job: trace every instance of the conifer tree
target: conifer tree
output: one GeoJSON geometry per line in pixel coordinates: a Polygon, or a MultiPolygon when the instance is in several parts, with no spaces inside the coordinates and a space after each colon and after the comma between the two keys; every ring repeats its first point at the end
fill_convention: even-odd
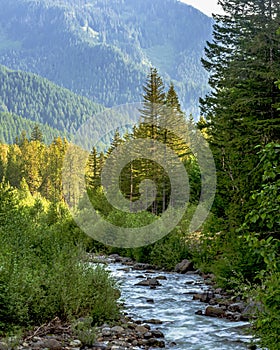
{"type": "MultiPolygon", "coordinates": [[[[138,131],[141,131],[142,136],[150,140],[150,147],[151,157],[155,157],[155,141],[160,141],[160,130],[159,126],[163,116],[164,112],[165,96],[164,85],[161,77],[160,77],[156,68],[151,68],[149,74],[148,74],[146,83],[143,88],[144,93],[143,96],[143,107],[140,111],[141,115],[141,119],[143,122],[138,131]]],[[[143,169],[146,177],[151,179],[158,185],[157,198],[159,195],[159,184],[161,176],[161,172],[155,163],[145,159],[142,163],[143,169]]],[[[157,214],[159,210],[158,206],[159,202],[159,197],[153,202],[152,209],[153,214],[157,214]]],[[[157,193],[147,193],[146,198],[155,198],[157,193]]]]}
{"type": "Polygon", "coordinates": [[[30,141],[38,141],[42,143],[44,142],[43,134],[39,126],[37,125],[35,125],[31,133],[30,141]]]}
{"type": "Polygon", "coordinates": [[[279,110],[275,107],[280,100],[280,92],[275,84],[279,76],[280,66],[280,36],[276,33],[279,26],[280,10],[280,1],[264,0],[251,1],[239,0],[219,1],[225,11],[225,15],[216,15],[213,36],[213,42],[207,44],[205,51],[206,57],[203,61],[204,66],[210,74],[209,83],[212,88],[212,92],[201,101],[202,111],[206,118],[209,137],[216,159],[218,174],[218,195],[216,203],[222,203],[217,209],[221,215],[227,215],[231,227],[237,226],[243,221],[250,192],[256,188],[261,180],[261,175],[257,168],[258,161],[255,146],[264,145],[271,141],[279,141],[279,110]]]}

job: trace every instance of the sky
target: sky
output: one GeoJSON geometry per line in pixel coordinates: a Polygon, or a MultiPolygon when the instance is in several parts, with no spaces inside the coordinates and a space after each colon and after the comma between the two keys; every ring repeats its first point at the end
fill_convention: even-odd
{"type": "Polygon", "coordinates": [[[222,13],[222,11],[221,7],[217,5],[218,0],[179,0],[187,4],[191,5],[204,13],[209,16],[212,16],[212,13],[222,13]]]}

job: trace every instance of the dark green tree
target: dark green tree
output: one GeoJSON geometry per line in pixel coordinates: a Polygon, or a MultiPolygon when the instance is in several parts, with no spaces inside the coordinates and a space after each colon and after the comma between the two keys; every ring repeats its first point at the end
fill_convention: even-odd
{"type": "Polygon", "coordinates": [[[202,111],[206,119],[209,137],[216,160],[218,175],[218,194],[216,200],[216,209],[220,215],[226,216],[230,227],[234,228],[239,226],[248,210],[248,201],[251,191],[257,187],[261,180],[261,173],[258,168],[258,158],[255,146],[259,144],[263,146],[269,142],[279,140],[279,111],[276,107],[280,100],[280,92],[274,82],[278,79],[280,68],[280,36],[276,33],[279,26],[280,12],[280,1],[264,0],[251,1],[239,0],[219,1],[226,15],[216,15],[212,43],[208,42],[205,50],[206,58],[202,60],[205,68],[210,74],[209,83],[212,89],[209,95],[201,101],[202,111]]]}
{"type": "Polygon", "coordinates": [[[36,124],[33,129],[31,133],[30,141],[31,140],[32,141],[38,141],[42,143],[44,142],[44,139],[43,134],[39,126],[39,125],[36,124]]]}

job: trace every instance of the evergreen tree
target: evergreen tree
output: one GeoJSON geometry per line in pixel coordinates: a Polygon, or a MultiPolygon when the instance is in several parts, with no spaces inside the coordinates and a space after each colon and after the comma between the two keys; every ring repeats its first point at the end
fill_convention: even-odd
{"type": "Polygon", "coordinates": [[[42,143],[44,142],[43,134],[39,126],[36,124],[33,129],[31,133],[31,135],[30,140],[33,141],[38,141],[42,143]]]}
{"type": "Polygon", "coordinates": [[[213,36],[213,42],[208,42],[205,52],[207,57],[203,61],[204,66],[210,74],[209,83],[212,88],[212,92],[201,101],[202,111],[206,118],[209,137],[216,159],[218,174],[218,193],[216,204],[221,203],[216,207],[220,215],[226,215],[231,227],[236,227],[243,221],[251,191],[255,189],[261,180],[261,175],[257,168],[258,160],[255,145],[264,145],[270,141],[279,141],[279,110],[275,107],[280,100],[280,92],[275,84],[279,76],[280,66],[280,37],[276,33],[279,26],[280,12],[280,1],[262,0],[251,2],[243,0],[231,0],[227,1],[219,0],[226,15],[216,15],[213,36]]]}
{"type": "Polygon", "coordinates": [[[101,185],[101,174],[102,166],[104,161],[104,157],[103,154],[99,156],[96,147],[95,148],[94,146],[89,156],[88,161],[86,174],[87,180],[87,185],[89,188],[94,190],[101,185]]]}
{"type": "Polygon", "coordinates": [[[21,149],[17,146],[19,145],[10,145],[9,148],[7,156],[7,163],[5,180],[12,186],[15,187],[19,187],[22,177],[22,154],[21,149]]]}
{"type": "MultiPolygon", "coordinates": [[[[146,83],[143,88],[144,93],[143,96],[143,107],[140,111],[141,115],[141,119],[143,122],[139,129],[142,133],[141,137],[151,139],[150,146],[151,157],[155,157],[155,141],[160,140],[160,123],[164,114],[165,95],[164,88],[165,88],[161,77],[160,77],[156,68],[151,68],[149,74],[148,74],[146,83]]],[[[148,160],[144,160],[143,167],[146,177],[152,179],[158,188],[157,193],[146,194],[146,198],[155,198],[159,196],[159,183],[161,179],[161,171],[155,163],[148,160]]],[[[159,198],[158,198],[153,202],[152,209],[153,214],[157,214],[159,210],[158,206],[159,198]]]]}

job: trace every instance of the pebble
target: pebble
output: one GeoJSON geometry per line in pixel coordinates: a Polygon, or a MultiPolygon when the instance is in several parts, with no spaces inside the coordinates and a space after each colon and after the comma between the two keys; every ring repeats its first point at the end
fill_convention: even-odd
{"type": "Polygon", "coordinates": [[[81,347],[82,346],[82,342],[78,339],[75,339],[71,341],[69,345],[72,347],[81,347]]]}

